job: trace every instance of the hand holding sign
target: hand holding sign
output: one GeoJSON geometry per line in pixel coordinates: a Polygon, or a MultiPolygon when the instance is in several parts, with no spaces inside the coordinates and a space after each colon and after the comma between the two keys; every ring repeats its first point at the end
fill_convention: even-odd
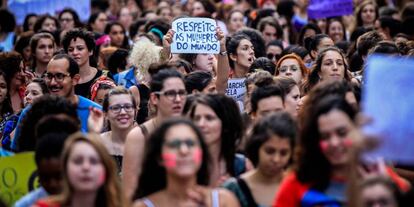
{"type": "Polygon", "coordinates": [[[171,53],[201,53],[218,54],[220,50],[220,43],[218,39],[216,28],[217,28],[215,20],[207,18],[179,18],[172,23],[172,28],[175,32],[171,46],[171,53]]]}

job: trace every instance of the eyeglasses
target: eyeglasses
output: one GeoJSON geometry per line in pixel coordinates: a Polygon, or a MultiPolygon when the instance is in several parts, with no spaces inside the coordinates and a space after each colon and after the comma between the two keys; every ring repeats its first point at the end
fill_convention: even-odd
{"type": "Polygon", "coordinates": [[[168,142],[166,142],[163,144],[169,148],[178,150],[179,149],[180,149],[182,144],[186,145],[188,148],[192,148],[199,145],[198,141],[197,141],[193,139],[186,139],[184,140],[176,139],[168,142]]]}
{"type": "Polygon", "coordinates": [[[108,109],[117,114],[121,112],[122,108],[123,109],[127,112],[132,112],[134,109],[134,105],[132,104],[125,104],[123,105],[119,104],[115,104],[117,105],[109,106],[108,109]]]}
{"type": "Polygon", "coordinates": [[[180,98],[184,98],[187,94],[186,90],[177,90],[179,91],[172,90],[168,90],[170,91],[156,92],[155,93],[155,94],[160,95],[162,95],[166,97],[170,100],[175,100],[178,95],[180,98]]]}
{"type": "Polygon", "coordinates": [[[275,60],[279,60],[281,56],[280,54],[276,54],[268,53],[267,56],[268,59],[273,60],[274,59],[275,60]]]}
{"type": "Polygon", "coordinates": [[[69,77],[70,75],[71,74],[57,73],[56,74],[50,73],[46,73],[43,75],[43,79],[47,82],[50,82],[54,78],[56,82],[60,82],[64,81],[65,77],[69,77]]]}
{"type": "Polygon", "coordinates": [[[284,73],[288,71],[289,69],[291,72],[295,72],[299,70],[299,68],[297,66],[293,65],[289,66],[284,66],[280,67],[279,71],[280,73],[284,73]]]}

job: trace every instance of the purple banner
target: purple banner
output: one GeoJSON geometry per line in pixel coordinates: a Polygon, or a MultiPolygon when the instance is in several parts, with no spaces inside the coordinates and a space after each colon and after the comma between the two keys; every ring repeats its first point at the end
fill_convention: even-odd
{"type": "Polygon", "coordinates": [[[353,0],[310,0],[310,2],[308,8],[308,18],[311,19],[318,19],[337,16],[341,16],[346,15],[353,14],[353,0]]]}

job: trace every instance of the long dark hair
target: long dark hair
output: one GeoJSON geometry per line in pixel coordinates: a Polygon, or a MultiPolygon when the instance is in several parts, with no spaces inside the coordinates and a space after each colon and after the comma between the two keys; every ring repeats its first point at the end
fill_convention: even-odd
{"type": "Polygon", "coordinates": [[[328,47],[323,49],[319,52],[315,62],[312,67],[311,71],[303,84],[302,89],[302,90],[305,94],[309,92],[315,85],[319,83],[321,79],[319,75],[319,73],[321,70],[322,65],[322,61],[328,51],[335,51],[339,53],[343,60],[344,64],[344,79],[348,81],[351,81],[351,76],[348,70],[348,64],[345,56],[341,50],[339,48],[335,47],[328,47]]]}
{"type": "MultiPolygon", "coordinates": [[[[322,191],[328,187],[331,176],[332,166],[321,150],[319,145],[320,137],[318,122],[318,119],[321,115],[326,114],[334,110],[339,110],[345,113],[350,119],[354,121],[356,116],[356,113],[352,106],[344,99],[346,98],[336,95],[328,95],[318,101],[311,103],[307,101],[304,105],[308,105],[307,110],[303,112],[303,116],[300,120],[299,142],[296,154],[296,167],[295,171],[300,182],[312,184],[311,187],[322,191]]],[[[313,94],[309,94],[311,97],[313,94]]]]}
{"type": "Polygon", "coordinates": [[[220,141],[221,139],[220,159],[224,159],[226,163],[226,172],[233,176],[237,176],[234,167],[234,163],[237,143],[244,133],[242,132],[244,131],[242,119],[238,106],[235,101],[231,98],[227,96],[220,94],[208,94],[200,96],[196,99],[190,111],[190,117],[194,120],[195,113],[195,109],[198,104],[202,104],[210,107],[221,121],[222,127],[220,141]]]}
{"type": "Polygon", "coordinates": [[[209,173],[208,169],[209,157],[208,150],[203,138],[203,136],[199,129],[194,125],[192,121],[182,118],[173,118],[163,122],[159,128],[150,136],[149,140],[146,144],[146,148],[145,155],[142,168],[143,170],[139,178],[139,185],[135,192],[134,199],[138,199],[144,197],[161,190],[165,188],[167,184],[167,179],[166,171],[164,167],[160,165],[162,147],[165,141],[165,137],[168,130],[172,127],[179,125],[185,125],[191,128],[195,133],[200,144],[202,151],[202,161],[201,166],[197,173],[197,184],[207,186],[209,181],[209,173]]]}

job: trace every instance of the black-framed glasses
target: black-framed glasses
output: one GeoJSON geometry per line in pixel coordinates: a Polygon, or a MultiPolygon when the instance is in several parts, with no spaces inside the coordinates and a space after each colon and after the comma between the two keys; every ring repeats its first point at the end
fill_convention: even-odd
{"type": "Polygon", "coordinates": [[[175,100],[178,95],[181,99],[182,98],[186,97],[187,93],[187,91],[183,89],[181,90],[172,90],[157,92],[155,92],[155,94],[160,95],[162,95],[166,97],[170,100],[175,100]]]}
{"type": "Polygon", "coordinates": [[[122,108],[123,109],[127,112],[132,112],[135,108],[133,104],[118,104],[110,106],[109,105],[108,109],[113,112],[117,114],[121,112],[122,108]]]}
{"type": "Polygon", "coordinates": [[[166,142],[163,144],[169,148],[178,150],[179,149],[180,149],[183,144],[187,146],[188,148],[192,148],[199,145],[199,142],[193,139],[188,139],[190,138],[182,140],[178,139],[177,139],[167,142],[166,142]]]}
{"type": "Polygon", "coordinates": [[[60,73],[54,73],[56,74],[50,73],[46,73],[43,75],[43,79],[47,82],[53,81],[52,80],[54,77],[55,81],[60,82],[64,81],[65,77],[70,77],[70,74],[60,73]]]}
{"type": "Polygon", "coordinates": [[[267,58],[271,60],[279,60],[281,56],[280,54],[275,54],[270,53],[266,54],[267,58]]]}

